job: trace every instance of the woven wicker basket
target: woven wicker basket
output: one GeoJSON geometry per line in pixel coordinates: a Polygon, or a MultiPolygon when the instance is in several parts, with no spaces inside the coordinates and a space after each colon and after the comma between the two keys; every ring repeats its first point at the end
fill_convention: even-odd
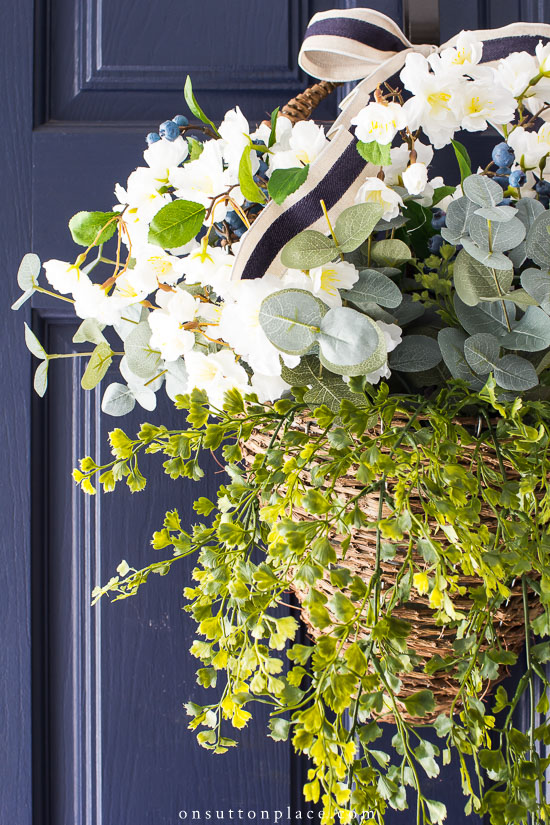
{"type": "MultiPolygon", "coordinates": [[[[392,615],[410,623],[412,628],[408,644],[422,660],[413,671],[399,675],[402,681],[401,698],[427,687],[433,691],[436,702],[435,711],[421,721],[430,722],[440,713],[449,711],[456,695],[458,683],[451,673],[439,672],[429,676],[423,671],[424,664],[436,654],[443,657],[453,653],[452,645],[455,635],[454,629],[437,625],[427,597],[418,595],[414,590],[407,601],[394,608],[392,615]]],[[[518,653],[523,647],[525,632],[521,583],[516,583],[508,600],[493,616],[494,629],[504,649],[518,653]]],[[[376,527],[353,528],[350,544],[340,564],[369,583],[375,569],[376,553],[376,527]]],[[[392,587],[406,554],[406,544],[396,542],[396,555],[392,560],[381,562],[382,578],[381,599],[392,587]]],[[[266,453],[272,432],[255,430],[243,446],[244,461],[250,466],[256,455],[266,453]]],[[[349,501],[361,492],[363,486],[351,473],[338,479],[333,494],[349,501]]],[[[379,518],[379,496],[377,492],[363,496],[358,502],[363,513],[374,522],[379,518]]],[[[471,445],[463,445],[455,460],[475,473],[471,445]]],[[[445,547],[450,544],[436,521],[432,520],[429,525],[432,539],[445,547]]],[[[487,447],[481,451],[481,461],[498,471],[499,465],[496,453],[487,447]]],[[[480,517],[492,533],[496,528],[496,520],[493,511],[487,507],[482,507],[480,517]]],[[[321,432],[311,419],[303,417],[293,425],[314,435],[321,432]]],[[[312,625],[306,608],[301,606],[301,617],[312,640],[322,634],[312,625]]],[[[315,586],[329,597],[333,595],[335,588],[326,576],[315,586]]],[[[471,605],[467,597],[453,597],[454,608],[467,612],[471,605]]],[[[410,500],[412,512],[424,513],[418,493],[414,489],[410,500]]],[[[300,520],[314,520],[314,516],[300,508],[294,508],[293,518],[300,520]]],[[[529,610],[533,618],[541,612],[540,601],[534,597],[529,610]]],[[[481,580],[464,576],[459,580],[462,585],[476,586],[481,580]]],[[[301,605],[307,593],[291,584],[291,588],[301,605]]],[[[408,419],[404,417],[395,417],[394,426],[404,427],[408,419]]],[[[421,569],[425,563],[419,555],[413,554],[413,560],[421,569]]],[[[460,419],[463,426],[476,425],[477,419],[460,419]]],[[[505,467],[511,479],[519,477],[510,465],[505,467]]],[[[338,553],[339,538],[334,532],[330,537],[338,553]]],[[[375,437],[381,433],[376,428],[365,433],[369,437],[375,437]]],[[[307,488],[309,481],[309,474],[304,472],[301,477],[307,488]]],[[[385,504],[381,514],[386,518],[391,512],[385,504]]],[[[487,682],[484,693],[488,692],[496,683],[487,682]]],[[[316,463],[322,463],[323,455],[316,455],[316,463]]],[[[385,715],[382,721],[392,721],[392,716],[385,715]]],[[[387,489],[392,494],[391,484],[387,489]]]]}

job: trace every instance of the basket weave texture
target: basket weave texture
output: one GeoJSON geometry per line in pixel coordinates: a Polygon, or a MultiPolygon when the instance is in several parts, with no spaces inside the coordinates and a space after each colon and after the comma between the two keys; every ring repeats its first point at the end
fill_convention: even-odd
{"type": "MultiPolygon", "coordinates": [[[[429,688],[433,691],[436,703],[435,710],[422,721],[431,722],[440,713],[449,712],[457,692],[458,682],[452,673],[440,671],[430,675],[424,672],[424,664],[437,654],[443,657],[453,654],[452,642],[456,637],[456,631],[452,627],[437,625],[427,596],[421,596],[413,590],[408,600],[393,609],[392,615],[411,624],[411,632],[406,643],[420,658],[420,662],[411,672],[399,674],[403,686],[399,697],[405,697],[421,689],[429,688]]],[[[358,502],[362,511],[374,525],[360,528],[352,528],[351,541],[343,559],[340,544],[342,538],[333,533],[329,537],[335,548],[341,565],[368,583],[373,575],[376,567],[376,522],[379,517],[379,493],[375,492],[364,495],[358,502]]],[[[504,650],[520,653],[525,635],[521,581],[512,586],[511,596],[493,615],[494,630],[504,650]]],[[[407,552],[407,541],[393,542],[396,547],[395,558],[381,562],[382,580],[381,601],[395,584],[397,576],[407,552]]],[[[265,455],[271,436],[271,432],[255,430],[243,446],[244,461],[250,466],[256,455],[265,455]]],[[[353,467],[349,474],[340,478],[334,489],[334,495],[348,502],[360,493],[364,485],[353,477],[353,467]]],[[[291,583],[290,587],[301,605],[301,616],[310,637],[314,640],[323,634],[312,623],[303,601],[308,592],[291,583]]],[[[429,523],[430,538],[444,548],[450,545],[437,520],[433,519],[429,523]]],[[[475,445],[463,445],[457,460],[475,474],[472,452],[475,445]]],[[[498,471],[499,464],[495,451],[486,445],[478,459],[498,471]]],[[[493,535],[496,529],[496,519],[492,510],[483,506],[479,517],[493,535]]],[[[312,419],[304,416],[294,423],[300,429],[305,429],[313,435],[321,432],[312,419]]],[[[468,613],[472,603],[467,596],[454,595],[452,599],[456,610],[468,613]]],[[[316,583],[316,588],[330,598],[336,590],[326,575],[316,583]]],[[[424,514],[419,494],[412,489],[410,501],[411,511],[424,514]]],[[[291,517],[298,521],[316,519],[311,514],[296,506],[291,517]]],[[[473,588],[482,582],[478,578],[461,576],[459,584],[473,588]]],[[[534,597],[529,610],[532,618],[542,612],[539,600],[534,597]]],[[[413,553],[413,562],[421,570],[426,563],[419,554],[413,553]]],[[[301,476],[306,489],[311,486],[309,474],[305,471],[301,476]]],[[[408,420],[404,417],[396,416],[393,425],[404,426],[408,420]]],[[[517,478],[518,474],[504,462],[509,479],[517,478]]],[[[460,423],[466,426],[474,425],[477,419],[461,419],[460,423]]],[[[383,519],[392,513],[385,503],[382,510],[383,519]]],[[[496,682],[486,682],[484,694],[488,693],[496,682]]],[[[366,433],[371,437],[381,433],[376,427],[366,433]]],[[[391,715],[384,715],[383,721],[393,722],[391,715]]],[[[316,462],[322,462],[324,456],[316,455],[316,462]]],[[[363,632],[358,638],[368,639],[367,633],[363,632]]],[[[388,493],[392,493],[391,483],[387,484],[388,493]]],[[[404,717],[413,721],[402,708],[404,717]]],[[[385,451],[381,441],[381,452],[385,451]]]]}

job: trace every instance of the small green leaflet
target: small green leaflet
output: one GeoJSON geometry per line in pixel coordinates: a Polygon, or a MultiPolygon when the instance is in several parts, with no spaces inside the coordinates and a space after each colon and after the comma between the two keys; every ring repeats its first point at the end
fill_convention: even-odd
{"type": "Polygon", "coordinates": [[[189,149],[189,160],[192,161],[197,159],[201,155],[204,148],[203,142],[196,139],[192,137],[187,137],[187,141],[189,149]]]}
{"type": "Polygon", "coordinates": [[[384,145],[374,141],[368,142],[358,141],[356,148],[359,153],[364,160],[378,166],[386,166],[391,165],[390,144],[384,145]]]}
{"type": "Polygon", "coordinates": [[[18,284],[23,291],[29,290],[35,288],[38,284],[38,277],[41,266],[40,258],[35,253],[28,253],[23,256],[17,274],[17,280],[18,284]]]}
{"type": "Polygon", "coordinates": [[[26,345],[30,352],[37,358],[41,360],[45,360],[49,357],[36,336],[25,321],[24,326],[26,345]]]}
{"type": "Polygon", "coordinates": [[[432,205],[434,206],[446,197],[453,195],[455,191],[455,187],[451,186],[444,185],[435,189],[433,194],[432,205]]]}
{"type": "Polygon", "coordinates": [[[35,372],[34,379],[34,388],[36,393],[41,397],[43,397],[47,388],[48,370],[49,362],[46,360],[40,363],[35,372]]]}
{"type": "Polygon", "coordinates": [[[268,195],[278,204],[282,204],[287,197],[294,192],[306,181],[309,170],[309,163],[301,167],[294,167],[286,169],[277,169],[272,172],[268,185],[268,195]]]}
{"type": "Polygon", "coordinates": [[[402,700],[406,707],[408,713],[412,716],[423,716],[433,711],[435,707],[435,699],[432,691],[428,689],[422,689],[402,699],[402,700]]]}
{"type": "Polygon", "coordinates": [[[270,122],[271,126],[270,134],[268,144],[268,148],[270,148],[275,144],[276,140],[276,127],[277,119],[280,107],[277,107],[271,114],[270,122]]]}
{"type": "Polygon", "coordinates": [[[205,114],[197,102],[193,92],[191,79],[188,74],[184,88],[184,98],[192,114],[204,123],[210,126],[218,137],[221,137],[215,125],[205,114]]]}
{"type": "Polygon", "coordinates": [[[148,241],[165,249],[173,249],[184,245],[194,238],[201,229],[205,215],[205,209],[203,205],[191,201],[181,200],[175,200],[165,206],[156,213],[150,225],[148,241]]]}
{"type": "Polygon", "coordinates": [[[332,239],[315,230],[308,229],[300,233],[290,240],[283,248],[281,254],[281,261],[286,268],[305,269],[311,269],[333,260],[337,254],[337,247],[332,239]]]}
{"type": "Polygon", "coordinates": [[[95,246],[103,244],[109,240],[114,234],[117,227],[119,214],[112,212],[92,212],[82,211],[75,214],[70,220],[68,225],[74,242],[85,247],[95,246]]]}
{"type": "Polygon", "coordinates": [[[251,202],[261,204],[265,202],[266,198],[254,180],[252,172],[251,153],[253,149],[253,145],[251,144],[244,149],[239,165],[238,176],[241,191],[245,198],[251,202]]]}
{"type": "Polygon", "coordinates": [[[461,184],[467,176],[471,175],[471,161],[467,150],[463,144],[462,145],[459,141],[453,140],[451,142],[455,152],[459,167],[461,179],[461,184]]]}

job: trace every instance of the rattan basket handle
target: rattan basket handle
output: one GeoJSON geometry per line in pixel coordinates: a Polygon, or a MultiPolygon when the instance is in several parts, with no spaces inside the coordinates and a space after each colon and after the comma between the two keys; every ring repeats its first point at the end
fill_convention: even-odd
{"type": "Polygon", "coordinates": [[[285,105],[281,107],[280,114],[288,118],[294,123],[308,119],[322,100],[327,97],[341,84],[323,80],[321,80],[305,90],[292,99],[285,105]]]}

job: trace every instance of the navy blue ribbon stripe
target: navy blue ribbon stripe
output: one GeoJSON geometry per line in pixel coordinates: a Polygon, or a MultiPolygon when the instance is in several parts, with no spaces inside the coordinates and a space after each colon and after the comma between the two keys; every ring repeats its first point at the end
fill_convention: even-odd
{"type": "Polygon", "coordinates": [[[304,40],[311,36],[320,35],[338,36],[353,40],[381,51],[399,52],[408,47],[396,36],[385,29],[370,23],[353,18],[339,17],[314,21],[307,27],[304,40]]]}
{"type": "Polygon", "coordinates": [[[481,62],[490,62],[507,57],[512,52],[525,51],[534,56],[536,47],[541,40],[544,46],[550,41],[550,38],[540,35],[520,35],[491,39],[483,41],[483,50],[481,62]]]}

